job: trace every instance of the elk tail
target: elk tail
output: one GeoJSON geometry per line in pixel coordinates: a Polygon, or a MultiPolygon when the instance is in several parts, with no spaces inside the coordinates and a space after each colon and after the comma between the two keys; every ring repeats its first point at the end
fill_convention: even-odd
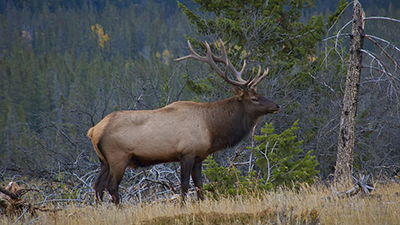
{"type": "Polygon", "coordinates": [[[108,162],[104,155],[102,151],[102,149],[101,145],[100,140],[94,133],[94,127],[93,127],[89,129],[86,136],[90,138],[92,142],[97,155],[102,163],[107,165],[108,163],[108,162]]]}

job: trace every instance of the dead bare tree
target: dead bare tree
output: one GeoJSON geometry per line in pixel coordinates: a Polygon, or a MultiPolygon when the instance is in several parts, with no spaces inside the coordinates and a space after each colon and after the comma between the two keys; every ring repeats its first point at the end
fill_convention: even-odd
{"type": "MultiPolygon", "coordinates": [[[[394,57],[388,50],[388,48],[400,54],[400,49],[390,42],[382,38],[364,33],[364,22],[367,20],[385,20],[400,23],[400,20],[386,17],[365,17],[362,6],[358,0],[353,1],[353,13],[352,20],[341,27],[335,36],[335,45],[334,49],[339,53],[337,49],[338,39],[344,36],[350,36],[350,44],[347,73],[344,93],[338,140],[337,154],[337,158],[335,170],[335,182],[351,181],[355,138],[356,138],[356,119],[359,91],[360,85],[361,69],[368,69],[372,77],[374,72],[378,72],[380,77],[384,77],[388,84],[388,93],[398,99],[400,92],[400,72],[399,59],[394,57]],[[364,48],[364,39],[372,42],[378,48],[378,53],[364,48]],[[344,35],[342,34],[346,27],[352,24],[352,26],[350,34],[344,35]],[[363,55],[371,59],[368,65],[363,64],[363,55]]],[[[376,82],[382,81],[384,79],[377,79],[376,82]]],[[[325,40],[331,39],[331,36],[325,40]]]]}
{"type": "Polygon", "coordinates": [[[338,142],[338,148],[335,175],[335,181],[347,180],[350,173],[353,157],[352,158],[353,153],[355,132],[355,117],[357,109],[357,103],[361,69],[362,67],[362,52],[358,50],[363,48],[364,26],[364,20],[363,22],[364,13],[360,4],[357,0],[354,2],[353,13],[353,17],[350,41],[349,60],[343,101],[343,105],[340,122],[338,142]]]}

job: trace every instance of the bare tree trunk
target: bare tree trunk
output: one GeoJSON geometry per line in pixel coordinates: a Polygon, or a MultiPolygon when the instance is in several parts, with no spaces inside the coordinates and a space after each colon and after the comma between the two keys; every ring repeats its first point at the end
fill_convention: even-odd
{"type": "Polygon", "coordinates": [[[355,119],[357,108],[358,91],[359,91],[360,74],[362,66],[362,52],[359,50],[363,48],[364,30],[364,20],[363,22],[364,14],[361,4],[357,0],[354,2],[353,13],[353,20],[350,40],[349,63],[346,78],[345,91],[343,101],[343,105],[340,122],[340,127],[338,141],[338,145],[337,158],[335,172],[335,182],[342,182],[348,180],[351,174],[351,168],[353,161],[353,151],[355,139],[355,119]]]}

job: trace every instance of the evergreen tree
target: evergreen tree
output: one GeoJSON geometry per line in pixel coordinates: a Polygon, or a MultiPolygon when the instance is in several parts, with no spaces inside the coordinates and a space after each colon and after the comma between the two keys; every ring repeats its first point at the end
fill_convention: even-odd
{"type": "Polygon", "coordinates": [[[260,172],[253,171],[248,172],[244,177],[242,172],[234,166],[227,168],[218,165],[210,155],[204,162],[204,168],[203,172],[206,178],[204,189],[211,197],[216,198],[223,196],[228,196],[254,194],[271,189],[271,188],[280,186],[292,188],[297,188],[303,183],[311,184],[314,182],[313,178],[318,175],[319,171],[315,168],[319,165],[315,156],[311,156],[312,150],[305,153],[301,147],[302,141],[298,141],[297,137],[294,133],[297,129],[298,120],[291,127],[280,134],[275,134],[272,124],[266,123],[265,127],[261,129],[262,134],[255,136],[255,140],[261,143],[253,149],[256,159],[256,165],[262,170],[264,177],[260,176],[260,172]]]}
{"type": "Polygon", "coordinates": [[[216,0],[212,1],[206,0],[194,0],[200,6],[199,10],[212,14],[210,19],[200,15],[189,9],[179,2],[178,5],[192,24],[196,27],[198,34],[208,36],[213,39],[220,38],[224,41],[228,42],[227,49],[236,49],[231,53],[238,60],[242,58],[261,61],[269,60],[270,61],[280,62],[290,66],[303,61],[303,59],[316,53],[316,45],[320,41],[323,34],[323,21],[321,15],[311,17],[306,24],[300,21],[303,10],[310,9],[314,4],[314,0],[284,1],[276,0],[270,1],[258,0],[247,2],[236,0],[224,1],[216,0]]]}
{"type": "Polygon", "coordinates": [[[304,154],[304,151],[300,147],[303,141],[298,141],[297,137],[294,133],[298,128],[298,120],[292,126],[292,127],[284,131],[280,134],[275,134],[272,124],[266,123],[265,127],[261,129],[261,135],[255,136],[255,140],[261,142],[254,150],[254,152],[257,157],[256,164],[264,171],[264,179],[273,184],[274,187],[282,185],[290,187],[297,187],[302,183],[307,183],[311,184],[314,182],[312,178],[320,172],[316,168],[318,165],[315,156],[311,156],[312,150],[311,150],[304,154]]]}

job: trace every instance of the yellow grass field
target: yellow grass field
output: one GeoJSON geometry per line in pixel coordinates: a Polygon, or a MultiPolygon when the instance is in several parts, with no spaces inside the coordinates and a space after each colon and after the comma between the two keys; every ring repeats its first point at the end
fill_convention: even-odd
{"type": "Polygon", "coordinates": [[[67,205],[59,212],[40,212],[34,216],[25,215],[19,218],[3,217],[0,224],[61,224],[65,225],[110,224],[341,224],[367,224],[371,225],[392,224],[400,224],[400,184],[396,183],[389,184],[376,184],[377,191],[373,192],[370,196],[337,197],[329,187],[320,186],[316,187],[303,187],[300,191],[284,190],[262,194],[255,196],[228,198],[223,198],[219,200],[206,200],[202,202],[190,201],[183,205],[178,202],[160,202],[144,205],[131,205],[125,204],[119,209],[110,203],[106,203],[100,206],[85,206],[67,205]]]}

